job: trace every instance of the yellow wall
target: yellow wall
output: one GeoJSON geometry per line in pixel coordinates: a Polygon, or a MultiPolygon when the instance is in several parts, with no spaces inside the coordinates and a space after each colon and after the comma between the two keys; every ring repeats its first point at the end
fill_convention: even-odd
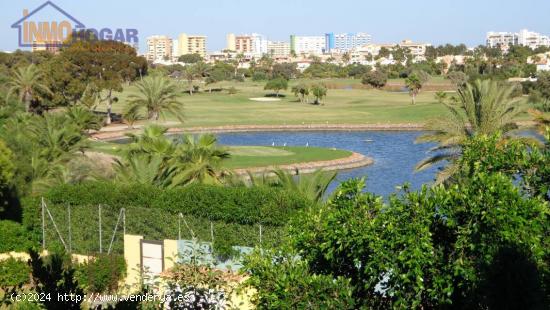
{"type": "Polygon", "coordinates": [[[141,251],[140,242],[143,238],[143,236],[133,235],[124,235],[124,256],[127,266],[127,275],[125,280],[125,284],[129,291],[138,290],[141,282],[141,251]]]}
{"type": "Polygon", "coordinates": [[[173,267],[177,259],[178,254],[178,250],[177,241],[175,240],[170,240],[166,239],[163,241],[164,251],[164,268],[165,270],[169,269],[173,267]]]}

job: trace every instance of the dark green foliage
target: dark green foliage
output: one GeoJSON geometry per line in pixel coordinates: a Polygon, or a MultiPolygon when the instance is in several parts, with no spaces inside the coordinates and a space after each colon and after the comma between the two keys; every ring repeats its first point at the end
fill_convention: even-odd
{"type": "Polygon", "coordinates": [[[252,80],[255,81],[262,81],[267,80],[267,76],[266,72],[262,71],[255,71],[252,76],[252,80]]]}
{"type": "Polygon", "coordinates": [[[275,63],[272,68],[271,71],[271,78],[282,78],[288,80],[297,76],[299,72],[297,69],[297,67],[296,63],[275,63]]]}
{"type": "MultiPolygon", "coordinates": [[[[284,234],[281,227],[299,210],[307,207],[312,203],[300,195],[272,188],[254,188],[193,185],[184,188],[165,190],[150,186],[140,185],[119,185],[111,183],[92,182],[79,185],[64,185],[54,188],[45,194],[48,207],[66,241],[68,236],[67,215],[67,206],[71,205],[72,235],[73,251],[80,253],[93,253],[99,251],[98,228],[98,205],[102,204],[103,238],[103,247],[107,247],[121,207],[126,209],[126,233],[142,235],[146,238],[157,240],[168,238],[174,239],[178,238],[178,213],[182,213],[186,222],[200,241],[211,241],[210,223],[213,222],[214,240],[221,239],[231,245],[253,246],[259,243],[259,228],[258,223],[262,223],[262,241],[265,245],[278,243],[284,234]]],[[[24,203],[24,225],[35,241],[41,238],[40,198],[27,198],[24,203]]],[[[46,243],[48,247],[61,244],[48,218],[46,225],[46,243]]],[[[122,250],[122,230],[120,226],[112,249],[118,253],[122,250]]],[[[181,226],[181,238],[190,240],[192,236],[182,221],[181,226]]]]}
{"type": "Polygon", "coordinates": [[[376,71],[371,71],[365,74],[362,79],[362,83],[366,85],[369,85],[375,88],[380,88],[384,86],[387,82],[387,75],[384,73],[378,70],[376,71]]]}
{"type": "Polygon", "coordinates": [[[25,261],[10,257],[11,258],[0,260],[0,290],[4,290],[9,287],[20,287],[25,284],[29,284],[31,270],[29,266],[25,261]]]}
{"type": "Polygon", "coordinates": [[[4,253],[12,251],[18,251],[16,252],[26,251],[31,248],[40,246],[38,240],[28,233],[24,226],[19,223],[9,220],[0,220],[0,253],[4,253]]]}
{"type": "Polygon", "coordinates": [[[285,79],[280,77],[276,78],[268,81],[263,89],[267,90],[271,90],[275,91],[276,95],[279,96],[279,92],[282,90],[286,90],[288,87],[288,80],[285,79]]]}
{"type": "Polygon", "coordinates": [[[223,221],[228,223],[251,224],[262,223],[266,225],[284,225],[294,212],[308,205],[307,200],[298,196],[274,189],[259,187],[252,188],[240,187],[229,187],[202,185],[192,185],[182,188],[163,190],[152,186],[140,185],[122,185],[105,182],[87,182],[77,185],[62,185],[54,188],[44,195],[46,200],[53,204],[69,204],[73,206],[85,205],[92,206],[101,204],[120,208],[125,207],[143,207],[194,216],[216,221],[223,221]]]}
{"type": "MultiPolygon", "coordinates": [[[[468,309],[501,305],[505,300],[525,302],[526,306],[537,309],[544,305],[549,268],[548,205],[536,198],[528,198],[504,174],[479,172],[449,187],[438,186],[432,189],[425,188],[418,193],[405,190],[402,196],[391,196],[388,204],[383,204],[382,198],[361,192],[365,183],[355,180],[345,181],[324,206],[309,210],[292,222],[290,232],[292,249],[301,259],[300,264],[306,264],[305,278],[309,275],[321,274],[334,278],[343,277],[350,281],[356,306],[371,308],[437,308],[468,309]],[[505,268],[516,264],[518,268],[505,268]]],[[[293,269],[274,259],[268,259],[261,268],[252,269],[252,278],[257,280],[269,276],[276,283],[285,279],[293,269]]],[[[270,290],[277,292],[273,297],[267,292],[260,292],[260,298],[278,298],[286,296],[275,287],[270,290]]],[[[259,282],[255,286],[261,289],[263,284],[259,282]]]]}
{"type": "Polygon", "coordinates": [[[529,94],[529,102],[536,108],[544,112],[550,112],[550,73],[547,72],[543,73],[539,73],[537,77],[537,81],[532,84],[529,94]]]}
{"type": "Polygon", "coordinates": [[[61,310],[70,309],[80,309],[82,300],[78,301],[76,297],[82,298],[84,294],[83,290],[79,288],[78,283],[74,276],[75,270],[69,257],[65,255],[54,253],[47,256],[40,256],[34,250],[29,252],[31,258],[29,262],[32,272],[32,278],[35,290],[40,296],[44,296],[42,304],[48,309],[57,309],[61,310]],[[66,298],[58,298],[59,294],[66,298]]]}
{"type": "Polygon", "coordinates": [[[200,62],[204,59],[200,56],[201,55],[194,53],[196,54],[189,54],[181,55],[178,59],[179,62],[184,62],[182,63],[190,64],[200,62]]]}
{"type": "Polygon", "coordinates": [[[342,277],[333,278],[331,275],[313,274],[307,263],[294,255],[286,253],[256,252],[245,258],[245,268],[252,276],[244,283],[253,287],[257,290],[257,294],[252,298],[252,303],[260,309],[356,309],[354,300],[352,296],[352,288],[349,280],[342,277]]]}
{"type": "Polygon", "coordinates": [[[126,276],[126,263],[123,256],[119,255],[114,255],[100,254],[86,262],[77,266],[75,276],[82,289],[89,293],[116,293],[119,287],[119,282],[126,276]]]}
{"type": "Polygon", "coordinates": [[[351,64],[353,65],[348,65],[346,68],[348,76],[354,78],[360,78],[364,76],[364,75],[372,70],[372,67],[367,65],[355,64],[351,64]]]}

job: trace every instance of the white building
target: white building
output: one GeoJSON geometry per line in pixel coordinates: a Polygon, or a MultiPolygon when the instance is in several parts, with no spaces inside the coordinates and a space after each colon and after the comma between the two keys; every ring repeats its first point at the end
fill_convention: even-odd
{"type": "Polygon", "coordinates": [[[326,43],[325,52],[347,52],[353,49],[366,45],[370,43],[372,39],[370,34],[365,33],[344,33],[340,34],[327,33],[325,36],[326,43]]]}
{"type": "Polygon", "coordinates": [[[501,48],[506,49],[510,45],[517,45],[518,43],[518,35],[517,33],[507,32],[488,32],[486,35],[486,44],[487,46],[492,48],[500,46],[501,48]]]}
{"type": "Polygon", "coordinates": [[[290,35],[290,50],[298,55],[303,54],[320,55],[324,53],[326,48],[326,36],[302,36],[290,35]]]}
{"type": "Polygon", "coordinates": [[[252,53],[254,57],[260,57],[268,53],[268,42],[267,38],[263,35],[258,34],[256,33],[252,33],[251,35],[252,53]]]}
{"type": "Polygon", "coordinates": [[[550,40],[548,36],[543,35],[539,33],[529,31],[526,29],[521,29],[518,35],[518,44],[521,45],[530,47],[531,49],[535,49],[542,46],[550,46],[550,40]]]}
{"type": "Polygon", "coordinates": [[[290,44],[289,42],[279,41],[268,41],[268,54],[276,58],[284,57],[288,57],[290,54],[290,44]]]}
{"type": "Polygon", "coordinates": [[[490,47],[495,47],[500,46],[502,50],[507,50],[510,45],[521,45],[529,47],[532,49],[535,49],[541,46],[550,46],[550,40],[548,36],[538,33],[530,31],[523,29],[516,33],[510,32],[488,32],[486,36],[486,45],[490,47]]]}

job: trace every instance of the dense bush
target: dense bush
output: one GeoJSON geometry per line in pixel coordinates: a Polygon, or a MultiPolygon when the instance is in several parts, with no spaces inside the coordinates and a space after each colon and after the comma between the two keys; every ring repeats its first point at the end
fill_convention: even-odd
{"type": "MultiPolygon", "coordinates": [[[[164,190],[152,186],[142,185],[124,185],[105,182],[90,182],[77,185],[62,185],[52,189],[43,196],[51,204],[78,206],[96,206],[100,204],[119,208],[126,207],[141,207],[159,209],[173,213],[180,213],[216,221],[222,221],[226,223],[253,224],[259,223],[278,226],[283,225],[288,221],[295,211],[302,209],[309,204],[306,199],[288,192],[270,188],[256,187],[229,187],[202,185],[193,185],[182,188],[164,190]]],[[[33,199],[35,205],[38,199],[33,199]]]]}
{"type": "MultiPolygon", "coordinates": [[[[295,283],[316,275],[349,280],[356,307],[383,309],[445,308],[452,309],[496,309],[509,308],[542,309],[548,295],[549,258],[548,205],[538,198],[528,198],[505,174],[479,172],[453,186],[425,188],[419,192],[404,191],[403,195],[390,197],[389,203],[384,203],[382,198],[363,192],[364,183],[356,180],[345,181],[325,205],[310,209],[291,223],[290,234],[290,257],[300,257],[300,261],[295,264],[269,256],[246,262],[245,266],[251,273],[251,283],[259,292],[259,300],[286,300],[286,281],[297,273],[295,265],[304,264],[302,276],[293,278],[295,283]]],[[[315,289],[306,286],[298,296],[306,296],[315,289]]],[[[345,285],[340,293],[348,292],[345,285]]]]}
{"type": "Polygon", "coordinates": [[[37,241],[39,239],[32,239],[32,236],[28,234],[24,226],[16,222],[9,220],[0,220],[0,253],[3,253],[13,251],[26,251],[30,248],[35,247],[39,245],[37,241]]]}
{"type": "MultiPolygon", "coordinates": [[[[176,239],[181,231],[182,239],[191,239],[194,234],[200,241],[210,241],[213,226],[214,240],[223,241],[224,246],[234,245],[255,246],[260,242],[258,225],[262,224],[262,244],[267,245],[277,244],[284,234],[283,226],[298,210],[308,207],[311,203],[301,196],[273,188],[220,187],[216,186],[194,185],[185,188],[165,190],[145,185],[118,185],[110,183],[92,182],[79,185],[65,185],[53,188],[44,195],[48,206],[64,239],[68,240],[68,224],[67,207],[71,205],[72,249],[78,253],[96,253],[99,249],[98,226],[98,205],[102,204],[102,227],[104,231],[102,241],[104,249],[108,246],[121,208],[126,209],[126,233],[142,235],[146,238],[155,240],[176,239]],[[180,211],[183,215],[186,225],[177,217],[180,211]]],[[[41,240],[41,228],[40,197],[35,197],[24,200],[23,223],[33,240],[41,240]]],[[[48,247],[62,244],[49,218],[46,221],[46,243],[48,247]]],[[[113,251],[118,253],[122,252],[122,229],[120,225],[113,246],[113,251]]]]}
{"type": "Polygon", "coordinates": [[[357,309],[352,294],[353,290],[349,280],[343,277],[334,278],[329,275],[313,274],[305,261],[297,259],[295,255],[267,252],[255,252],[245,259],[246,270],[254,276],[248,278],[245,284],[254,287],[258,292],[252,297],[252,303],[259,309],[357,309]]]}
{"type": "Polygon", "coordinates": [[[4,260],[0,260],[0,289],[4,289],[8,287],[18,287],[29,282],[31,270],[26,261],[13,258],[9,258],[4,260]]]}
{"type": "Polygon", "coordinates": [[[77,266],[75,276],[80,286],[88,293],[113,293],[117,292],[120,280],[124,278],[126,273],[126,263],[123,256],[119,255],[101,255],[101,254],[77,266]]]}

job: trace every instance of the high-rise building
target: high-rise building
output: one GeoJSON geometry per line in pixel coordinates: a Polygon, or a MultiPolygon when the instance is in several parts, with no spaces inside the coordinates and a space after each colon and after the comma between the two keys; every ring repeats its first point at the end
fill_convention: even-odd
{"type": "Polygon", "coordinates": [[[268,41],[265,36],[256,33],[248,34],[236,35],[232,33],[227,35],[227,50],[234,51],[238,53],[246,54],[251,56],[260,57],[264,54],[268,53],[268,41]]]}
{"type": "Polygon", "coordinates": [[[227,33],[226,39],[227,41],[226,50],[232,51],[236,51],[236,38],[235,34],[231,33],[229,33],[228,35],[227,33]]]}
{"type": "Polygon", "coordinates": [[[172,60],[172,54],[173,44],[172,39],[167,36],[161,35],[156,35],[147,38],[147,52],[146,57],[148,61],[156,62],[157,61],[163,61],[172,60]]]}
{"type": "Polygon", "coordinates": [[[279,41],[268,41],[267,49],[268,51],[267,53],[272,56],[277,58],[278,57],[288,57],[290,54],[290,44],[289,42],[279,41]]]}
{"type": "Polygon", "coordinates": [[[319,55],[323,54],[326,50],[326,36],[302,36],[290,35],[290,47],[291,51],[297,54],[306,54],[319,55]]]}
{"type": "Polygon", "coordinates": [[[499,46],[505,50],[511,45],[521,45],[529,47],[532,49],[535,49],[542,46],[550,46],[550,38],[547,36],[536,32],[528,31],[527,29],[523,29],[516,33],[510,32],[488,32],[486,36],[486,45],[490,47],[495,47],[499,46]]]}
{"type": "Polygon", "coordinates": [[[206,45],[207,37],[203,35],[188,35],[182,32],[178,37],[178,50],[179,56],[187,54],[199,54],[203,59],[206,55],[206,45]]]}
{"type": "Polygon", "coordinates": [[[227,49],[231,51],[234,51],[238,53],[248,54],[252,53],[253,49],[252,36],[248,35],[236,35],[232,33],[231,33],[227,35],[227,49]]]}
{"type": "Polygon", "coordinates": [[[486,45],[493,48],[499,46],[502,48],[506,48],[510,45],[517,45],[518,43],[518,37],[517,33],[507,32],[488,32],[486,36],[486,45]]]}
{"type": "Polygon", "coordinates": [[[371,43],[371,35],[364,33],[344,33],[340,34],[328,33],[325,36],[325,51],[330,52],[334,51],[343,52],[347,52],[351,50],[371,43]]]}
{"type": "Polygon", "coordinates": [[[268,42],[267,38],[263,35],[255,33],[254,32],[251,36],[252,51],[250,52],[256,57],[260,57],[263,55],[268,53],[268,42]]]}
{"type": "Polygon", "coordinates": [[[518,34],[518,44],[521,45],[529,47],[532,49],[535,49],[542,46],[550,46],[550,39],[548,36],[538,33],[529,31],[526,29],[522,29],[518,34]]]}

